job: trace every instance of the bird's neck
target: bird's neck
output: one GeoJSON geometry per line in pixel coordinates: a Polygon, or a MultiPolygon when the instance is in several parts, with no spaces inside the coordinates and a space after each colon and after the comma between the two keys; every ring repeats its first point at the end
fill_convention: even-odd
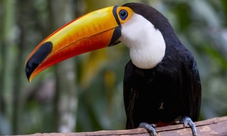
{"type": "Polygon", "coordinates": [[[145,45],[141,45],[141,48],[130,48],[130,57],[132,61],[133,64],[139,68],[144,69],[149,69],[153,68],[159,63],[160,63],[165,55],[165,44],[163,43],[159,43],[158,41],[145,45]]]}
{"type": "Polygon", "coordinates": [[[165,54],[166,45],[162,34],[159,30],[155,28],[153,24],[140,15],[139,15],[134,14],[131,18],[131,19],[122,25],[122,32],[121,30],[122,35],[120,39],[130,50],[130,57],[132,61],[133,64],[139,68],[145,69],[149,69],[155,67],[163,58],[165,54]]]}
{"type": "Polygon", "coordinates": [[[136,44],[141,44],[138,46],[139,45],[135,46],[135,45],[130,47],[130,57],[132,61],[133,64],[138,67],[143,69],[147,69],[154,68],[157,64],[161,62],[165,55],[165,51],[166,47],[164,39],[160,31],[156,30],[151,33],[153,34],[148,34],[147,36],[151,37],[149,38],[145,38],[139,43],[133,43],[136,44]]]}
{"type": "Polygon", "coordinates": [[[147,69],[154,68],[157,64],[161,62],[165,55],[166,45],[165,41],[162,34],[161,33],[157,28],[156,30],[152,24],[150,24],[145,27],[144,31],[136,32],[137,33],[137,37],[132,38],[129,40],[125,40],[126,42],[125,41],[126,46],[128,46],[130,50],[130,57],[132,61],[133,64],[139,68],[143,69],[147,69]]]}

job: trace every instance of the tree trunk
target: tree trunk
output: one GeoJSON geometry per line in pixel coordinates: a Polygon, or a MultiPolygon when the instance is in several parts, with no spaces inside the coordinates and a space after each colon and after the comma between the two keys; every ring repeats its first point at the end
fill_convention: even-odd
{"type": "MultiPolygon", "coordinates": [[[[3,115],[7,115],[9,121],[13,118],[12,109],[13,111],[13,91],[12,93],[13,87],[13,66],[14,68],[13,50],[15,43],[15,35],[14,31],[15,21],[15,0],[3,0],[3,7],[4,9],[3,16],[2,20],[0,24],[2,28],[1,37],[0,37],[2,42],[0,43],[1,45],[1,56],[0,58],[2,62],[0,66],[1,73],[0,78],[0,115],[5,116],[3,115]],[[4,99],[2,101],[2,98],[6,98],[4,99]]],[[[12,133],[10,132],[4,132],[7,133],[12,133]]]]}
{"type": "MultiPolygon", "coordinates": [[[[56,82],[56,93],[54,105],[55,105],[55,113],[56,129],[60,132],[68,132],[73,131],[75,130],[76,114],[78,102],[77,93],[76,95],[75,68],[75,59],[71,59],[67,60],[60,63],[55,66],[56,82]]],[[[51,16],[51,24],[53,29],[51,30],[53,31],[65,24],[73,19],[72,11],[73,7],[73,4],[71,0],[49,0],[50,4],[51,12],[50,16],[51,16]]]]}

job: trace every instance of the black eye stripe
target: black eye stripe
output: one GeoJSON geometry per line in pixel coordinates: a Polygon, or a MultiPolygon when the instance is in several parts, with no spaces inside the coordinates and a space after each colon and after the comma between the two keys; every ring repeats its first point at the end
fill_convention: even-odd
{"type": "Polygon", "coordinates": [[[121,26],[121,24],[118,18],[117,14],[117,10],[118,6],[114,6],[113,10],[113,14],[115,18],[118,25],[121,26]]]}

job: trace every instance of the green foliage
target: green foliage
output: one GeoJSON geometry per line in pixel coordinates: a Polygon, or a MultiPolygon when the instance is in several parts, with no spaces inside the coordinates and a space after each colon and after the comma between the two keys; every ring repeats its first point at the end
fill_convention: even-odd
{"type": "MultiPolygon", "coordinates": [[[[24,74],[24,63],[25,59],[34,47],[43,39],[53,31],[53,22],[50,21],[53,17],[50,12],[52,0],[47,1],[43,0],[38,0],[30,1],[26,0],[18,1],[12,4],[9,0],[4,0],[4,2],[0,2],[0,46],[1,44],[0,60],[0,134],[21,134],[43,132],[57,132],[60,125],[56,123],[59,117],[56,111],[60,104],[56,103],[56,82],[55,77],[59,75],[53,70],[56,68],[49,68],[36,77],[32,83],[28,83],[24,74]],[[6,19],[11,19],[9,25],[6,19]],[[11,44],[5,45],[6,41],[11,44]],[[9,3],[8,7],[4,5],[9,3]]],[[[216,1],[212,0],[201,1],[197,0],[154,0],[151,2],[147,0],[141,0],[141,2],[152,5],[167,17],[174,28],[176,33],[184,45],[192,51],[197,61],[200,72],[203,90],[201,113],[200,119],[205,119],[213,117],[222,116],[227,114],[227,86],[226,82],[227,78],[227,28],[227,0],[216,1]]],[[[105,129],[124,129],[125,123],[125,117],[123,101],[123,83],[124,67],[129,59],[128,49],[121,44],[116,46],[84,54],[77,57],[75,61],[76,66],[75,70],[76,80],[75,82],[77,95],[75,99],[78,103],[77,112],[74,113],[76,125],[73,131],[91,131],[105,129]]],[[[127,0],[116,1],[116,0],[107,1],[99,0],[71,0],[69,4],[73,7],[72,11],[76,16],[81,15],[87,12],[111,5],[120,5],[131,1],[127,0]]]]}

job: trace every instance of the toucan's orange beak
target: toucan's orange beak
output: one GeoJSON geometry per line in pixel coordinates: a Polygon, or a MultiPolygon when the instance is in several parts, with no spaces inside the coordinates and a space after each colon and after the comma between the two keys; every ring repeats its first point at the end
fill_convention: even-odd
{"type": "Polygon", "coordinates": [[[71,57],[87,52],[109,46],[119,42],[118,40],[121,35],[121,27],[118,14],[116,14],[119,10],[117,6],[112,6],[95,11],[85,15],[71,22],[60,28],[53,33],[41,42],[31,53],[28,57],[25,64],[25,70],[28,80],[30,81],[39,73],[45,69],[59,62],[71,57]]]}

